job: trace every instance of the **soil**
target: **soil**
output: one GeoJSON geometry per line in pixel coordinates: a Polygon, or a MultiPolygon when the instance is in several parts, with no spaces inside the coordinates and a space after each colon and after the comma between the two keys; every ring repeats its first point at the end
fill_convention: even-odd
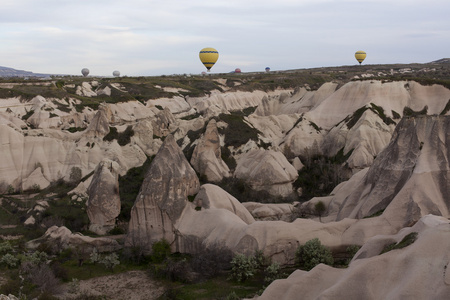
{"type": "Polygon", "coordinates": [[[75,293],[71,293],[71,283],[65,284],[65,289],[67,292],[57,297],[60,299],[73,299],[81,295],[103,296],[105,299],[112,300],[121,300],[125,299],[132,300],[151,300],[156,299],[162,295],[165,290],[161,283],[154,281],[147,275],[145,271],[128,271],[128,272],[117,274],[93,278],[79,281],[79,287],[75,293]]]}

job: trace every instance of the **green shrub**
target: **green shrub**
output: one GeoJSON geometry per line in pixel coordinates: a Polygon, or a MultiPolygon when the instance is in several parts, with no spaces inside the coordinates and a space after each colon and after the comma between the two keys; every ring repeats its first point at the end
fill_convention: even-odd
{"type": "Polygon", "coordinates": [[[163,239],[157,242],[155,242],[152,246],[152,252],[150,257],[152,262],[156,263],[160,263],[164,261],[171,253],[170,245],[167,240],[163,239]]]}
{"type": "Polygon", "coordinates": [[[404,108],[403,112],[403,116],[414,117],[416,117],[422,115],[426,115],[428,110],[428,106],[426,104],[423,109],[419,111],[415,111],[410,108],[406,106],[404,108]]]}
{"type": "Polygon", "coordinates": [[[266,268],[265,271],[264,283],[267,285],[271,283],[275,280],[280,279],[284,277],[284,275],[281,271],[281,267],[277,262],[273,263],[266,268]]]}
{"type": "Polygon", "coordinates": [[[13,251],[13,248],[10,242],[8,241],[4,241],[6,242],[0,243],[0,254],[5,254],[9,252],[13,251]]]}
{"type": "Polygon", "coordinates": [[[417,232],[411,232],[411,233],[405,236],[401,241],[397,243],[393,243],[385,246],[380,254],[382,254],[388,252],[392,250],[405,248],[406,247],[410,245],[416,241],[418,234],[417,232]]]}
{"type": "Polygon", "coordinates": [[[299,246],[296,252],[296,258],[298,263],[303,266],[306,270],[310,270],[320,263],[323,263],[329,265],[333,265],[334,261],[331,252],[327,247],[323,246],[318,238],[307,241],[303,246],[299,246]]]}
{"type": "Polygon", "coordinates": [[[17,258],[13,255],[9,253],[8,253],[4,255],[3,256],[0,260],[0,264],[4,264],[5,265],[9,268],[14,268],[18,266],[19,260],[18,258],[17,258]]]}
{"type": "Polygon", "coordinates": [[[251,278],[255,275],[257,268],[257,262],[254,256],[247,256],[243,254],[238,254],[233,257],[231,264],[232,268],[231,270],[229,279],[235,280],[238,282],[243,282],[251,278]]]}

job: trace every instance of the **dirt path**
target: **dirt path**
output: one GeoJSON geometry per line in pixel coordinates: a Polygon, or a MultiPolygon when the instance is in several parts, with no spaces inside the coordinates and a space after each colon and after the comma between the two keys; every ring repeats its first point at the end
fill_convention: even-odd
{"type": "MultiPolygon", "coordinates": [[[[121,300],[125,299],[134,300],[151,300],[156,299],[164,293],[164,289],[161,284],[153,280],[147,275],[145,271],[131,271],[123,273],[94,278],[87,280],[80,281],[80,286],[78,294],[104,296],[108,299],[113,300],[121,300]]],[[[76,295],[68,292],[62,295],[58,295],[60,299],[73,299],[76,295]]],[[[69,288],[69,284],[65,285],[67,291],[69,288]]]]}

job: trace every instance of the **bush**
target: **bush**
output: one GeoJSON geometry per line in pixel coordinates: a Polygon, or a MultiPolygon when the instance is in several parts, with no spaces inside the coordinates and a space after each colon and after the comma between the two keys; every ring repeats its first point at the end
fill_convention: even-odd
{"type": "Polygon", "coordinates": [[[164,261],[170,254],[171,253],[170,249],[170,245],[169,242],[164,239],[160,240],[160,241],[153,243],[152,248],[152,253],[150,257],[151,261],[155,263],[160,263],[164,261]]]}
{"type": "Polygon", "coordinates": [[[17,267],[18,263],[19,263],[19,259],[12,255],[12,254],[9,253],[4,255],[3,256],[0,260],[0,264],[4,264],[5,265],[9,268],[13,268],[17,267]]]}
{"type": "Polygon", "coordinates": [[[13,251],[13,249],[9,241],[4,241],[6,242],[0,243],[0,254],[5,254],[9,252],[13,251]]]}
{"type": "Polygon", "coordinates": [[[216,247],[204,249],[198,252],[191,260],[191,266],[193,270],[198,273],[203,277],[207,279],[214,277],[219,274],[220,271],[227,269],[231,267],[230,263],[233,256],[231,251],[226,247],[216,247]]]}
{"type": "Polygon", "coordinates": [[[331,252],[327,247],[323,246],[318,238],[315,238],[305,243],[305,245],[299,247],[296,252],[296,258],[298,263],[303,266],[306,270],[310,270],[320,263],[323,263],[331,266],[334,262],[331,252]]]}
{"type": "Polygon", "coordinates": [[[273,282],[273,281],[284,277],[284,275],[281,271],[281,267],[277,262],[273,263],[265,269],[265,272],[264,283],[267,285],[273,282]]]}
{"type": "Polygon", "coordinates": [[[232,267],[229,279],[235,280],[238,282],[243,282],[250,278],[254,276],[257,268],[257,264],[256,260],[254,256],[247,256],[243,254],[236,254],[233,258],[231,262],[232,267]]]}
{"type": "Polygon", "coordinates": [[[113,272],[114,267],[120,264],[119,258],[117,254],[116,253],[112,253],[108,255],[107,255],[100,259],[99,263],[103,264],[106,268],[112,272],[113,272]]]}

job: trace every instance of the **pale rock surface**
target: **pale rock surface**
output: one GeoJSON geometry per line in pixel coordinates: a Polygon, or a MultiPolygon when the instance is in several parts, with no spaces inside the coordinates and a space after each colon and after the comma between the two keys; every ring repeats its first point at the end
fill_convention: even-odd
{"type": "Polygon", "coordinates": [[[108,86],[103,87],[105,88],[100,88],[96,90],[97,97],[98,96],[104,95],[108,96],[111,96],[111,88],[108,86]]]}
{"type": "Polygon", "coordinates": [[[90,222],[89,230],[101,235],[105,234],[115,226],[116,217],[120,214],[121,205],[119,192],[118,173],[119,165],[115,162],[104,158],[95,169],[92,179],[87,191],[88,195],[88,200],[86,203],[86,209],[90,222]]]}
{"type": "Polygon", "coordinates": [[[239,158],[234,175],[235,177],[243,180],[256,190],[264,190],[273,195],[280,195],[284,197],[289,196],[293,191],[292,183],[297,179],[298,174],[294,167],[290,164],[282,153],[271,150],[256,149],[248,152],[239,158]]]}
{"type": "Polygon", "coordinates": [[[94,91],[92,89],[93,86],[88,82],[83,82],[82,84],[76,87],[76,94],[82,96],[89,97],[93,97],[97,96],[97,93],[94,91]]]}
{"type": "Polygon", "coordinates": [[[245,203],[241,204],[238,200],[228,193],[221,188],[213,184],[205,184],[200,187],[200,189],[193,202],[196,207],[200,207],[203,209],[224,209],[229,211],[236,215],[241,219],[247,224],[252,224],[255,220],[246,208],[245,203]]]}
{"type": "Polygon", "coordinates": [[[73,249],[77,248],[81,250],[86,254],[90,254],[95,247],[98,252],[109,252],[116,251],[122,248],[116,240],[104,237],[94,238],[83,235],[79,233],[73,233],[67,228],[63,226],[60,227],[56,226],[51,226],[42,237],[30,241],[26,243],[26,247],[30,249],[37,249],[41,244],[45,243],[52,248],[53,252],[57,252],[69,248],[73,249]]]}
{"type": "Polygon", "coordinates": [[[189,104],[185,99],[185,98],[179,96],[175,96],[171,98],[168,98],[151,99],[147,101],[146,105],[155,107],[157,105],[162,107],[163,108],[168,108],[172,114],[178,114],[192,110],[189,104]]]}
{"type": "Polygon", "coordinates": [[[161,145],[162,143],[157,139],[153,139],[153,128],[152,123],[149,119],[144,119],[137,122],[133,127],[134,134],[131,138],[132,142],[136,144],[140,148],[144,151],[147,156],[151,156],[155,154],[161,145]]]}
{"type": "Polygon", "coordinates": [[[34,188],[44,189],[50,185],[50,182],[47,180],[42,172],[42,167],[37,167],[30,175],[23,180],[22,185],[23,190],[28,190],[34,188]]]}
{"type": "Polygon", "coordinates": [[[393,117],[392,112],[393,110],[402,116],[405,105],[416,111],[422,110],[426,104],[428,107],[428,114],[440,114],[444,108],[450,96],[450,90],[441,85],[424,86],[412,81],[400,81],[384,83],[376,80],[366,80],[364,81],[352,81],[347,83],[320,103],[317,107],[308,112],[308,116],[319,126],[325,129],[329,129],[337,124],[357,109],[371,103],[381,106],[388,117],[393,117]]]}
{"type": "Polygon", "coordinates": [[[295,113],[300,114],[311,110],[333,93],[335,92],[338,85],[337,83],[328,82],[324,84],[316,91],[309,91],[303,87],[295,89],[293,93],[282,93],[282,94],[270,97],[264,97],[260,106],[256,109],[255,114],[261,116],[276,115],[291,114],[295,113]]]}
{"type": "Polygon", "coordinates": [[[286,300],[291,299],[298,299],[298,294],[303,299],[440,299],[447,299],[450,292],[450,286],[448,282],[447,268],[450,257],[450,242],[447,237],[450,233],[449,219],[428,215],[421,218],[417,224],[410,228],[405,228],[395,235],[387,236],[377,236],[369,240],[357,253],[347,269],[337,269],[321,264],[317,266],[309,272],[297,270],[286,279],[274,281],[264,292],[261,296],[254,298],[259,300],[272,299],[286,300]],[[418,236],[415,242],[404,248],[390,251],[386,253],[380,254],[386,245],[400,242],[408,233],[417,232],[418,236]]]}
{"type": "Polygon", "coordinates": [[[151,247],[153,243],[164,238],[172,245],[178,237],[177,231],[174,228],[174,224],[180,217],[186,205],[191,204],[188,200],[188,195],[195,195],[199,190],[199,181],[195,172],[189,164],[180,148],[176,143],[173,135],[168,135],[165,139],[163,144],[153,160],[144,180],[143,184],[131,211],[131,218],[126,243],[127,245],[136,246],[140,246],[147,251],[151,251],[151,247]]]}
{"type": "Polygon", "coordinates": [[[152,124],[154,136],[155,135],[159,137],[164,137],[176,130],[178,126],[178,122],[173,115],[168,107],[167,107],[157,113],[155,117],[156,118],[152,118],[152,124]]]}
{"type": "Polygon", "coordinates": [[[0,294],[0,300],[18,300],[20,299],[15,296],[11,294],[7,295],[0,294]]]}
{"type": "Polygon", "coordinates": [[[298,120],[294,127],[287,131],[285,136],[279,146],[287,156],[297,156],[301,155],[303,156],[310,157],[314,155],[322,154],[320,147],[324,138],[324,134],[321,128],[317,127],[317,125],[304,116],[301,116],[298,120]]]}
{"type": "Polygon", "coordinates": [[[233,111],[245,109],[245,108],[258,106],[261,102],[262,98],[267,94],[262,91],[254,91],[252,92],[236,92],[214,93],[210,94],[209,96],[196,98],[197,97],[189,97],[187,100],[191,107],[202,113],[210,107],[216,106],[224,109],[228,111],[233,111]]]}
{"type": "Polygon", "coordinates": [[[299,157],[297,155],[297,158],[296,156],[292,162],[293,167],[298,171],[302,170],[304,166],[304,165],[301,161],[299,157]]]}
{"type": "Polygon", "coordinates": [[[374,158],[386,147],[390,140],[396,125],[386,125],[377,114],[368,109],[362,115],[355,125],[349,130],[344,122],[333,128],[325,135],[321,148],[323,153],[329,156],[333,156],[343,149],[343,154],[347,154],[351,151],[353,151],[347,161],[350,168],[355,169],[361,169],[372,165],[374,158]]]}
{"type": "Polygon", "coordinates": [[[417,221],[421,216],[431,213],[449,217],[447,200],[450,183],[448,179],[450,171],[450,155],[448,151],[450,142],[450,116],[422,116],[415,118],[403,118],[397,127],[389,144],[379,155],[358,185],[354,188],[350,194],[338,191],[330,205],[340,208],[336,215],[336,221],[347,217],[354,218],[362,218],[373,214],[381,210],[386,209],[384,213],[392,225],[403,227],[417,221]]]}
{"type": "Polygon", "coordinates": [[[282,144],[284,138],[286,134],[293,128],[296,123],[301,117],[301,115],[295,114],[285,115],[281,115],[259,116],[253,114],[245,118],[250,124],[261,132],[261,139],[271,143],[274,149],[275,150],[279,148],[278,145],[282,144]]]}
{"type": "Polygon", "coordinates": [[[280,220],[282,221],[289,222],[293,220],[293,215],[295,210],[295,206],[297,203],[292,204],[288,203],[270,203],[248,202],[243,202],[242,204],[250,213],[256,220],[263,221],[276,221],[280,220]]]}
{"type": "Polygon", "coordinates": [[[138,101],[128,101],[126,102],[122,102],[111,104],[106,104],[111,112],[111,118],[107,120],[113,124],[118,124],[116,125],[122,124],[125,122],[133,122],[147,118],[151,118],[155,116],[155,110],[146,106],[138,101]]]}
{"type": "Polygon", "coordinates": [[[89,124],[87,128],[83,133],[84,136],[88,138],[102,138],[108,134],[110,130],[109,123],[114,121],[114,116],[109,106],[105,104],[100,104],[97,112],[89,124]]]}
{"type": "Polygon", "coordinates": [[[206,127],[205,133],[204,134],[194,149],[191,160],[192,167],[202,176],[206,176],[209,182],[220,182],[224,177],[228,177],[231,175],[228,167],[222,159],[221,156],[221,146],[219,133],[217,128],[217,124],[215,120],[211,120],[206,127]]]}

